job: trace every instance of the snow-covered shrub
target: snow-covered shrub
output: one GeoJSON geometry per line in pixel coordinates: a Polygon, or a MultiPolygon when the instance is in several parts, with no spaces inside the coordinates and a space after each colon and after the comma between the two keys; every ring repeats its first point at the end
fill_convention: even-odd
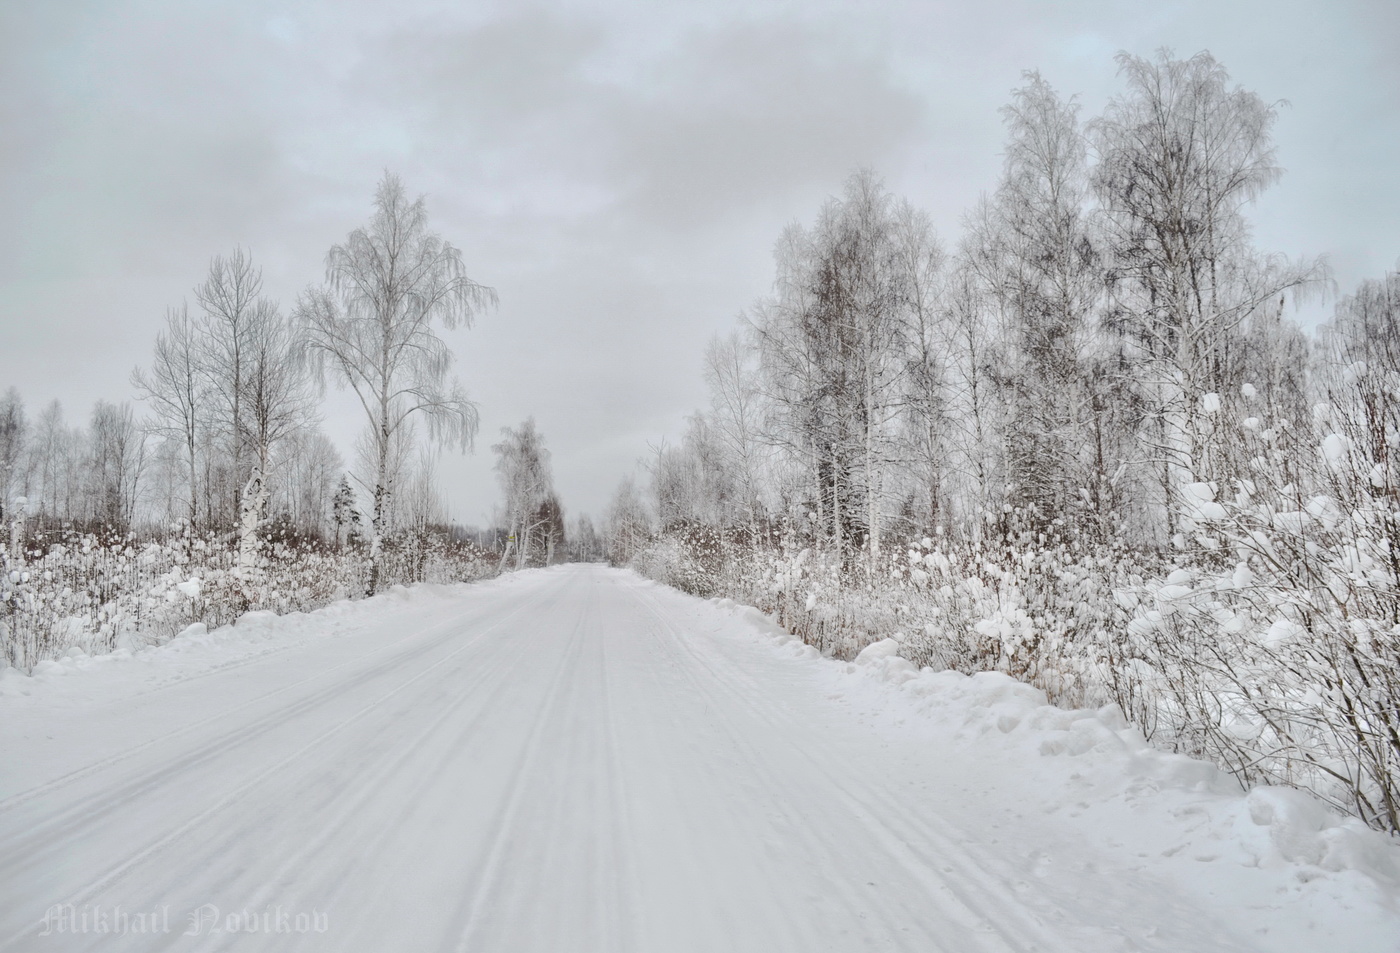
{"type": "Polygon", "coordinates": [[[893,635],[903,644],[901,654],[914,663],[966,672],[999,670],[1041,686],[1057,700],[1074,704],[1102,703],[1115,695],[1109,677],[1110,632],[1125,626],[1129,613],[1111,600],[1113,590],[1142,583],[1143,560],[1117,544],[1088,545],[1069,537],[1052,540],[1027,532],[997,543],[922,539],[903,549],[883,554],[872,569],[867,559],[855,572],[830,553],[788,539],[771,546],[721,545],[717,571],[704,576],[701,588],[688,576],[684,551],[675,539],[656,541],[632,565],[649,577],[693,591],[730,597],[772,613],[783,627],[828,655],[851,659],[868,644],[893,635]]]}
{"type": "Polygon", "coordinates": [[[1368,411],[1339,416],[1333,408],[1318,407],[1313,464],[1278,438],[1283,422],[1263,430],[1246,422],[1240,438],[1256,452],[1249,471],[1229,492],[1193,486],[1186,488],[1206,504],[1185,527],[1191,538],[1176,570],[1126,594],[1134,613],[1117,644],[1124,656],[1115,667],[1125,706],[1150,733],[1190,753],[1208,756],[1247,782],[1281,783],[1305,788],[1382,829],[1400,831],[1400,485],[1389,463],[1400,437],[1375,410],[1389,398],[1371,392],[1368,411]],[[1370,434],[1341,421],[1370,421],[1370,434]]]}
{"type": "Polygon", "coordinates": [[[643,575],[695,595],[707,597],[722,591],[722,581],[732,548],[727,543],[721,530],[693,521],[682,521],[673,525],[660,535],[634,551],[628,564],[643,575]]]}
{"type": "MultiPolygon", "coordinates": [[[[257,548],[231,540],[173,538],[165,541],[138,541],[132,537],[99,538],[91,534],[67,534],[59,539],[32,540],[27,548],[0,547],[0,648],[5,663],[25,671],[74,647],[93,654],[163,642],[196,621],[213,626],[229,623],[247,610],[264,609],[280,613],[313,610],[335,600],[364,594],[369,568],[367,554],[355,547],[337,550],[265,540],[257,548]]],[[[384,550],[382,585],[472,580],[491,574],[495,565],[477,548],[447,541],[439,534],[424,534],[424,538],[390,540],[384,550]]]]}

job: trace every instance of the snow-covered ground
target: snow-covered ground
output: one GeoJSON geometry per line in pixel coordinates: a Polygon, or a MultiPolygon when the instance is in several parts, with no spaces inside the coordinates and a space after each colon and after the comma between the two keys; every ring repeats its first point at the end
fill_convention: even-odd
{"type": "Polygon", "coordinates": [[[689,597],[603,566],[569,566],[460,587],[422,587],[300,616],[247,616],[236,626],[135,653],[48,663],[34,676],[0,675],[0,950],[646,951],[1075,951],[1400,950],[1400,847],[1285,790],[1240,792],[1210,766],[1149,750],[1109,712],[1061,712],[1009,678],[914,671],[880,643],[852,665],[816,658],[747,608],[689,597]]]}

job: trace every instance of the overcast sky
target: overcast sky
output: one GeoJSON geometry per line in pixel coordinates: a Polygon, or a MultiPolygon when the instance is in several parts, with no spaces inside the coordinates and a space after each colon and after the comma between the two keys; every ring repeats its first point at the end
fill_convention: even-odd
{"type": "MultiPolygon", "coordinates": [[[[772,245],[786,222],[808,221],[855,167],[873,166],[892,188],[930,211],[945,241],[956,241],[961,213],[997,181],[1003,135],[998,109],[1031,68],[1094,115],[1118,88],[1113,54],[1212,51],[1238,83],[1271,101],[1288,100],[1275,129],[1284,178],[1255,208],[1256,244],[1272,252],[1328,255],[1341,293],[1397,264],[1400,240],[1400,2],[1366,2],[1020,2],[603,4],[274,2],[0,0],[0,387],[18,386],[32,415],[55,397],[80,422],[97,399],[130,399],[129,371],[147,360],[166,307],[189,297],[214,255],[243,245],[264,269],[267,290],[288,308],[301,288],[321,279],[326,250],[368,219],[374,184],[387,168],[427,198],[431,227],[462,249],[470,276],[499,290],[501,305],[472,328],[446,334],[483,422],[474,456],[447,456],[440,470],[457,519],[485,524],[498,497],[489,448],[501,429],[533,413],[552,450],[557,484],[567,512],[600,514],[618,480],[706,399],[700,370],[705,343],[770,286],[772,245]]],[[[347,455],[358,424],[347,401],[329,395],[326,427],[347,455]]]]}

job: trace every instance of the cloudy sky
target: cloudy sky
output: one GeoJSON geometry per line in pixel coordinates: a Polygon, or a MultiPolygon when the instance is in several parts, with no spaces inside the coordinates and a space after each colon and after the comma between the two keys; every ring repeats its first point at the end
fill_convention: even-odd
{"type": "MultiPolygon", "coordinates": [[[[1400,248],[1400,8],[1393,0],[1332,2],[933,0],[921,3],[554,3],[149,0],[126,2],[0,0],[0,388],[17,385],[32,413],[56,397],[80,421],[97,398],[130,399],[129,371],[147,360],[166,307],[187,298],[213,256],[243,245],[264,269],[267,290],[286,305],[321,276],[325,251],[368,218],[375,182],[389,168],[426,199],[433,228],[462,249],[470,276],[499,290],[501,305],[471,329],[446,334],[484,423],[475,455],[445,458],[441,470],[457,519],[485,523],[497,498],[489,449],[502,427],[534,414],[553,451],[557,483],[568,511],[601,513],[616,482],[705,400],[700,366],[705,343],[770,286],[772,245],[784,223],[809,219],[852,169],[868,165],[933,216],[945,241],[956,241],[962,212],[995,183],[1000,164],[1000,107],[1031,68],[1094,115],[1118,89],[1113,54],[1211,50],[1242,86],[1287,103],[1275,131],[1285,177],[1255,208],[1257,245],[1291,255],[1327,254],[1341,293],[1397,264],[1400,248]]],[[[347,400],[329,395],[326,426],[347,453],[358,423],[347,400]]]]}

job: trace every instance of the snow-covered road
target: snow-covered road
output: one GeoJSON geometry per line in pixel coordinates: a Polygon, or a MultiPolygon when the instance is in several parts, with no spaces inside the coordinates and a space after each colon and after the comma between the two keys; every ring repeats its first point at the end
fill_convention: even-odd
{"type": "Polygon", "coordinates": [[[737,613],[602,567],[570,566],[435,592],[392,595],[290,621],[251,617],[235,629],[275,633],[96,662],[0,700],[0,950],[81,950],[590,951],[1098,951],[1400,948],[1394,918],[1351,872],[1331,892],[1309,885],[1290,868],[1230,870],[1159,847],[1184,830],[1179,818],[1142,826],[1117,802],[1070,804],[1062,794],[1076,765],[1067,758],[1026,759],[997,731],[982,746],[950,743],[887,683],[857,679],[835,663],[795,659],[737,613]],[[1215,872],[1197,882],[1190,864],[1215,872]]]}

